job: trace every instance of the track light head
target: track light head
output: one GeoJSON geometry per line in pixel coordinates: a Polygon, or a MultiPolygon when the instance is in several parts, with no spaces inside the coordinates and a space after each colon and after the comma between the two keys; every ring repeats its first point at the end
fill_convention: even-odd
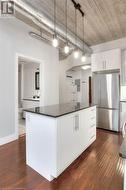
{"type": "Polygon", "coordinates": [[[52,43],[54,47],[58,47],[59,41],[58,43],[57,35],[55,34],[53,35],[53,39],[52,43]]]}
{"type": "Polygon", "coordinates": [[[82,62],[86,62],[86,56],[83,52],[81,59],[82,62]]]}
{"type": "Polygon", "coordinates": [[[76,60],[79,56],[79,50],[77,49],[75,49],[74,53],[74,57],[76,60]]]}
{"type": "Polygon", "coordinates": [[[68,44],[69,43],[67,43],[64,48],[65,55],[66,54],[68,54],[70,50],[70,48],[68,44]]]}

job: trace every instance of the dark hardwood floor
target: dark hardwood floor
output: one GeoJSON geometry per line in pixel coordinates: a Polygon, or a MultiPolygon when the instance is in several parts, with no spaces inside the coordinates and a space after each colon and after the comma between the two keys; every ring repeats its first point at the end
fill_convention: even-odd
{"type": "Polygon", "coordinates": [[[0,190],[123,190],[123,161],[118,155],[119,147],[122,140],[120,136],[116,134],[101,130],[98,130],[97,135],[97,140],[72,164],[61,174],[58,178],[51,182],[49,182],[30,168],[30,167],[26,166],[25,159],[25,137],[21,137],[20,139],[16,141],[0,147],[0,190]]]}

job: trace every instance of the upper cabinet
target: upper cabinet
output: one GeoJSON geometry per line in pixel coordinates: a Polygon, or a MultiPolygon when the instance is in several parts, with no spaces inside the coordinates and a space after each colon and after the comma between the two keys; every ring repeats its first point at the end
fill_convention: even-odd
{"type": "Polygon", "coordinates": [[[91,59],[92,68],[92,72],[103,71],[107,70],[111,70],[120,69],[121,65],[121,50],[119,49],[113,49],[115,50],[111,50],[103,52],[92,54],[91,59]]]}

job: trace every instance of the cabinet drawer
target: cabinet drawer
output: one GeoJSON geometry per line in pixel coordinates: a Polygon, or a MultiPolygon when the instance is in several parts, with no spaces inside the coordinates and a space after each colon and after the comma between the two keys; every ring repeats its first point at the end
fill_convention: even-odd
{"type": "Polygon", "coordinates": [[[90,144],[96,140],[96,135],[97,134],[93,135],[90,137],[90,141],[89,142],[90,144]]]}
{"type": "Polygon", "coordinates": [[[90,108],[90,113],[89,114],[91,118],[94,117],[96,117],[96,108],[92,108],[91,110],[90,108]]]}
{"type": "Polygon", "coordinates": [[[96,125],[96,116],[91,116],[89,120],[90,126],[95,125],[96,125]]]}
{"type": "Polygon", "coordinates": [[[92,127],[89,129],[89,135],[91,139],[92,137],[92,136],[96,135],[96,126],[92,127]]]}

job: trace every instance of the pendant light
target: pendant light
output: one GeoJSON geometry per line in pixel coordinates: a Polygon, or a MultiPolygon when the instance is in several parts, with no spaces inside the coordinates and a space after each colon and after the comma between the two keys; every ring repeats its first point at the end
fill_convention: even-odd
{"type": "Polygon", "coordinates": [[[64,48],[65,55],[66,54],[68,54],[70,50],[70,48],[68,44],[67,31],[67,15],[68,17],[67,12],[67,0],[66,0],[65,9],[65,13],[66,13],[65,17],[66,21],[66,44],[64,48]]]}
{"type": "Polygon", "coordinates": [[[56,31],[56,0],[54,0],[54,32],[53,39],[52,43],[54,47],[57,47],[59,43],[58,42],[56,31]]]}
{"type": "Polygon", "coordinates": [[[83,24],[83,51],[81,59],[82,62],[86,62],[86,56],[84,52],[84,20],[85,22],[84,18],[84,14],[82,18],[83,24]]]}
{"type": "Polygon", "coordinates": [[[77,47],[77,10],[75,6],[75,40],[76,48],[74,52],[74,57],[76,60],[79,56],[79,51],[77,47]]]}

